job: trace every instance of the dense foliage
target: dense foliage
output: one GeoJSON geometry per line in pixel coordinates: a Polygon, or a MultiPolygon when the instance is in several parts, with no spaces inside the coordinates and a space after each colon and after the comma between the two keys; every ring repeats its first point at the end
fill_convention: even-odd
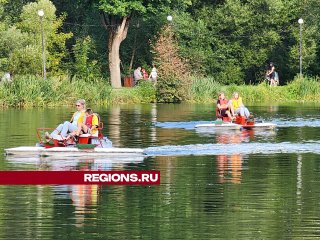
{"type": "MultiPolygon", "coordinates": [[[[105,14],[107,20],[119,23],[134,12],[127,34],[120,46],[120,67],[122,75],[132,73],[136,67],[141,66],[150,72],[153,64],[159,69],[163,68],[157,60],[160,56],[152,50],[152,45],[163,33],[162,28],[168,24],[167,15],[173,15],[171,26],[171,42],[177,40],[178,47],[175,56],[188,62],[188,72],[199,77],[203,76],[222,84],[257,84],[264,80],[264,75],[269,62],[273,61],[283,84],[292,81],[299,71],[299,50],[300,36],[298,19],[303,18],[302,30],[303,62],[303,72],[314,77],[320,73],[319,42],[320,1],[313,0],[211,0],[167,1],[163,0],[151,1],[136,1],[60,0],[39,0],[35,2],[30,0],[0,0],[0,73],[41,75],[42,71],[42,57],[40,23],[37,11],[42,8],[45,12],[43,20],[47,71],[49,76],[75,75],[80,76],[89,81],[96,79],[110,83],[109,62],[109,50],[110,38],[101,19],[101,11],[105,14]]],[[[171,75],[172,81],[182,81],[171,75]]],[[[167,31],[162,37],[166,38],[167,31]]]]}

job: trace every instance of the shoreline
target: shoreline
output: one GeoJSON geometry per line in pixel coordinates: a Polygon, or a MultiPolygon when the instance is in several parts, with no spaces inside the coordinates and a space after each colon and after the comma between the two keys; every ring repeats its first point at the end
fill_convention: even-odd
{"type": "MultiPolygon", "coordinates": [[[[12,83],[0,82],[0,107],[5,108],[44,107],[59,106],[72,106],[77,99],[86,99],[87,103],[98,105],[130,104],[143,103],[165,103],[159,97],[157,89],[152,87],[152,83],[144,82],[140,85],[136,87],[130,87],[112,88],[106,81],[92,81],[88,82],[83,79],[79,79],[66,77],[49,77],[45,79],[38,76],[16,76],[12,83]]],[[[186,90],[184,99],[178,103],[214,103],[220,91],[224,92],[228,100],[234,91],[239,92],[244,102],[284,101],[287,102],[320,102],[320,81],[316,78],[309,78],[307,77],[303,79],[297,78],[285,85],[274,87],[268,87],[267,82],[263,82],[258,85],[223,85],[211,79],[205,78],[194,78],[193,84],[186,90]]]]}

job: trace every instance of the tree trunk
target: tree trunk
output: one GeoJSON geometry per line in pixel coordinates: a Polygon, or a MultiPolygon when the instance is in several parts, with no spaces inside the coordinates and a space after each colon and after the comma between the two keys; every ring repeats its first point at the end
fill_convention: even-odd
{"type": "Polygon", "coordinates": [[[122,20],[121,24],[117,23],[116,19],[113,15],[109,16],[109,22],[110,24],[107,23],[105,16],[103,12],[99,12],[103,23],[106,29],[108,30],[109,34],[109,41],[108,45],[109,55],[109,66],[111,82],[111,86],[114,87],[121,87],[121,82],[120,61],[119,50],[121,42],[126,38],[129,25],[134,15],[132,12],[130,16],[128,19],[125,15],[122,20]]]}
{"type": "Polygon", "coordinates": [[[109,52],[109,66],[111,82],[111,86],[114,87],[118,88],[121,87],[121,78],[120,65],[120,61],[119,50],[121,42],[119,38],[117,37],[114,38],[112,34],[110,34],[109,37],[109,42],[108,46],[109,52]]]}
{"type": "Polygon", "coordinates": [[[135,54],[136,48],[137,32],[138,32],[139,24],[139,20],[136,26],[135,33],[133,48],[132,55],[129,67],[129,73],[130,73],[132,68],[135,54]]]}

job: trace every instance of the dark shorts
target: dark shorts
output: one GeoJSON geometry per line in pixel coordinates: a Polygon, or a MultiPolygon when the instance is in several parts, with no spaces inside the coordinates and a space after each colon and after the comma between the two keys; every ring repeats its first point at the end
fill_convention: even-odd
{"type": "Polygon", "coordinates": [[[89,132],[89,128],[88,126],[87,131],[86,133],[83,129],[82,131],[85,133],[83,134],[88,134],[89,132]]]}
{"type": "Polygon", "coordinates": [[[88,134],[89,132],[89,126],[87,129],[87,132],[84,131],[84,129],[81,130],[80,135],[83,134],[88,134]]]}
{"type": "Polygon", "coordinates": [[[228,114],[227,116],[226,111],[229,111],[226,109],[222,109],[221,112],[221,116],[224,117],[228,117],[228,114]]]}
{"type": "Polygon", "coordinates": [[[270,74],[270,78],[274,80],[275,78],[275,72],[273,72],[270,74]]]}

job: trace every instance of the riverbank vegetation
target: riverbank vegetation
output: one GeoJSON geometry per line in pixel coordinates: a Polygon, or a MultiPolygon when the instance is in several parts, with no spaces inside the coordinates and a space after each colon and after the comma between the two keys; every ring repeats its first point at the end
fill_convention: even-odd
{"type": "Polygon", "coordinates": [[[127,0],[114,7],[110,1],[101,0],[98,4],[90,1],[37,0],[12,1],[0,0],[0,76],[11,72],[14,80],[12,84],[2,82],[0,104],[4,106],[39,106],[70,104],[70,99],[85,98],[97,104],[107,104],[119,102],[150,102],[213,101],[220,90],[225,91],[227,96],[237,89],[248,100],[318,100],[318,76],[320,72],[320,24],[320,4],[319,0],[262,1],[258,0],[248,1],[233,0],[219,1],[159,0],[155,6],[152,0],[143,1],[127,0]],[[154,65],[158,71],[157,89],[152,88],[152,84],[142,83],[134,88],[123,88],[119,91],[110,86],[119,85],[121,78],[132,73],[139,65],[149,73],[154,65]],[[270,89],[265,82],[265,71],[272,60],[280,77],[280,86],[270,89]],[[302,69],[305,79],[294,78],[299,71],[300,32],[298,18],[303,18],[302,33],[302,69]],[[43,36],[47,79],[41,78],[44,74],[42,62],[42,32],[43,36]],[[38,13],[40,9],[44,10],[42,30],[38,13]],[[167,15],[172,15],[172,21],[167,22],[167,15]],[[120,41],[112,41],[119,37],[120,41]]]}
{"type": "MultiPolygon", "coordinates": [[[[140,103],[161,102],[159,92],[156,88],[153,87],[153,83],[146,81],[142,81],[137,87],[129,88],[121,88],[115,89],[105,84],[103,80],[98,80],[87,82],[82,79],[63,77],[49,77],[45,79],[41,77],[29,76],[16,76],[12,83],[4,82],[0,82],[0,107],[36,107],[74,105],[76,100],[84,98],[88,103],[102,105],[128,103],[140,103]]],[[[245,101],[320,101],[320,84],[319,79],[310,77],[302,79],[297,77],[291,82],[284,86],[270,87],[267,82],[263,82],[257,85],[239,85],[233,84],[227,85],[223,85],[211,78],[198,78],[191,78],[192,83],[186,91],[184,96],[186,102],[202,102],[207,103],[216,101],[219,92],[222,90],[229,99],[234,91],[239,92],[245,101]]]]}

